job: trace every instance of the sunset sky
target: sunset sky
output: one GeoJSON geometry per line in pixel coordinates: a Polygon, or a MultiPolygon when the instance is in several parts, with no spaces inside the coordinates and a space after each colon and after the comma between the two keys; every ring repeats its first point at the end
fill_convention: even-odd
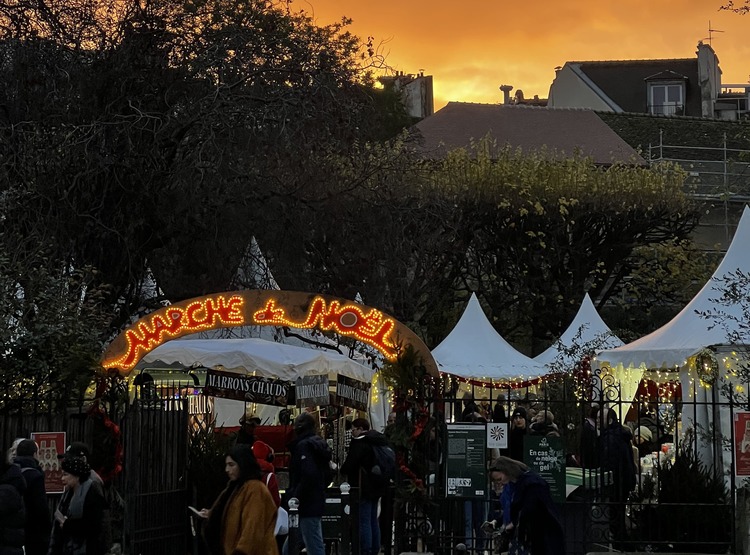
{"type": "Polygon", "coordinates": [[[353,20],[350,30],[361,38],[371,36],[393,70],[415,74],[421,71],[434,77],[435,110],[449,101],[494,103],[502,100],[501,83],[523,90],[526,99],[536,95],[546,98],[557,67],[568,61],[687,58],[694,58],[698,41],[708,42],[710,25],[714,30],[711,43],[719,58],[723,83],[747,83],[750,78],[750,17],[719,10],[722,0],[657,0],[601,1],[584,0],[521,2],[482,0],[467,3],[441,0],[294,0],[293,9],[303,9],[312,15],[318,25],[333,23],[345,15],[353,20]]]}

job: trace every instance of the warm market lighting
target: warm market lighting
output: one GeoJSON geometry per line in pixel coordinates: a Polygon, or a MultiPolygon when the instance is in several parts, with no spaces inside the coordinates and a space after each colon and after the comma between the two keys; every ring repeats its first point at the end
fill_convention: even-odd
{"type": "Polygon", "coordinates": [[[330,331],[349,337],[377,349],[386,360],[394,361],[405,347],[410,347],[421,360],[427,373],[437,377],[438,371],[434,359],[424,343],[407,327],[383,312],[342,299],[334,299],[321,295],[290,291],[247,290],[219,293],[184,301],[158,310],[134,323],[109,343],[102,357],[101,367],[127,375],[148,352],[171,340],[211,329],[259,325],[330,331]]]}
{"type": "Polygon", "coordinates": [[[264,308],[255,312],[253,316],[253,323],[260,325],[273,325],[293,327],[303,329],[318,328],[325,331],[333,330],[340,335],[352,337],[376,348],[389,360],[395,360],[398,353],[397,346],[391,341],[390,336],[397,324],[392,318],[385,318],[382,312],[372,309],[365,314],[358,305],[350,304],[341,305],[340,301],[332,301],[329,306],[322,297],[315,297],[309,305],[305,319],[301,321],[295,321],[288,318],[283,307],[278,307],[276,299],[270,299],[264,308]]]}
{"type": "Polygon", "coordinates": [[[142,352],[148,352],[172,338],[183,334],[194,333],[221,325],[242,326],[245,322],[243,311],[244,299],[240,296],[227,297],[220,295],[215,297],[207,297],[188,304],[185,308],[171,307],[164,312],[143,319],[136,327],[125,332],[126,348],[125,354],[118,358],[104,361],[103,366],[107,368],[118,367],[127,370],[132,369],[138,362],[142,352]]]}

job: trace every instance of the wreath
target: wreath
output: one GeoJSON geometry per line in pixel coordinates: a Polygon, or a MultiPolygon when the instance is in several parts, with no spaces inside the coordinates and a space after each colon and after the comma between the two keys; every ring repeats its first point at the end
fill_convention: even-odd
{"type": "Polygon", "coordinates": [[[711,349],[704,349],[698,353],[695,358],[696,371],[702,383],[709,386],[714,384],[719,375],[719,365],[714,353],[711,349]]]}

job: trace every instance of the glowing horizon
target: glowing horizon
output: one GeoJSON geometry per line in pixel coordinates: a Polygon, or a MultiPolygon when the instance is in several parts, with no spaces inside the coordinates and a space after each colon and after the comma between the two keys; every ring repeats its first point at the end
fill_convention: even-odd
{"type": "Polygon", "coordinates": [[[526,98],[546,98],[557,67],[568,61],[695,58],[698,41],[710,42],[719,59],[723,84],[748,84],[750,71],[750,17],[719,10],[722,1],[681,0],[656,4],[642,0],[627,3],[605,2],[594,5],[584,0],[573,0],[563,5],[541,2],[534,8],[524,4],[492,4],[473,9],[457,9],[455,4],[439,0],[384,1],[377,3],[330,0],[297,0],[292,9],[303,9],[313,16],[318,25],[333,23],[345,16],[354,20],[348,30],[364,39],[372,35],[376,47],[393,70],[411,74],[423,73],[433,76],[435,111],[450,101],[498,103],[503,100],[499,85],[507,84],[522,90],[526,98]]]}

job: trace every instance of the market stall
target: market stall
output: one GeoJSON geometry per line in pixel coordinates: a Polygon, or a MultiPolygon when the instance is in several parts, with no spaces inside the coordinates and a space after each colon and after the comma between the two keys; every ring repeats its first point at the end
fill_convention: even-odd
{"type": "MultiPolygon", "coordinates": [[[[697,408],[691,413],[682,415],[682,429],[712,427],[716,434],[732,437],[730,408],[718,387],[713,387],[719,378],[731,383],[732,375],[739,366],[746,363],[745,345],[747,341],[746,325],[747,291],[725,290],[724,279],[750,275],[750,209],[746,206],[732,241],[723,259],[710,279],[689,303],[668,323],[651,333],[627,345],[599,352],[592,366],[614,376],[620,385],[622,400],[629,404],[633,401],[642,379],[647,378],[656,382],[679,381],[683,401],[697,408]]],[[[722,447],[703,442],[702,455],[705,462],[731,464],[731,457],[722,457],[722,447]]]]}
{"type": "Polygon", "coordinates": [[[323,405],[328,405],[328,387],[349,384],[349,388],[339,388],[343,395],[356,396],[360,401],[365,398],[369,400],[369,388],[376,371],[348,357],[332,351],[301,347],[252,338],[239,339],[183,339],[164,343],[145,355],[139,364],[141,368],[163,365],[177,365],[187,368],[200,367],[208,370],[203,386],[217,394],[214,404],[217,426],[236,426],[239,418],[244,414],[246,402],[256,405],[254,409],[263,424],[277,424],[279,410],[294,403],[297,397],[292,389],[300,379],[300,388],[309,383],[323,383],[326,393],[323,405]]]}
{"type": "Polygon", "coordinates": [[[523,384],[536,379],[547,373],[547,368],[516,350],[496,331],[483,312],[475,293],[471,297],[463,314],[453,329],[439,345],[432,350],[432,354],[436,361],[440,372],[489,385],[523,384]]]}

